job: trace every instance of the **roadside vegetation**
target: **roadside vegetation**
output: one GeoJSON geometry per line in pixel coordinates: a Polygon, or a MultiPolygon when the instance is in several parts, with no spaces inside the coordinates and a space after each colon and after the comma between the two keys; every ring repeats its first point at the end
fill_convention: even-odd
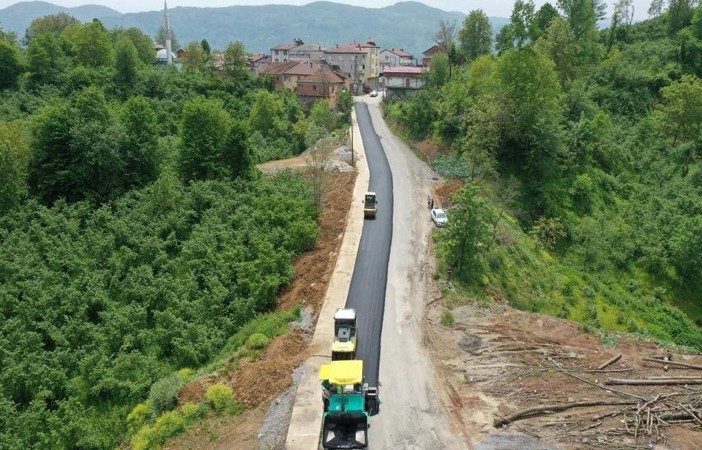
{"type": "Polygon", "coordinates": [[[211,386],[206,403],[178,405],[177,394],[184,383],[213,371],[220,364],[232,366],[242,356],[253,359],[300,314],[297,310],[273,312],[280,289],[293,279],[293,258],[316,245],[319,211],[309,179],[289,172],[264,177],[255,167],[259,162],[296,155],[340,127],[345,129],[352,104],[350,95],[343,96],[341,113],[322,100],[306,108],[295,94],[272,92],[269,80],[254,78],[244,64],[242,43],[233,43],[223,50],[224,68],[215,69],[208,41],[190,43],[181,69],[155,65],[151,38],[136,28],[107,30],[99,21],[82,24],[64,13],[35,20],[21,39],[0,29],[0,368],[0,448],[115,448],[130,442],[136,448],[154,448],[208,414],[236,414],[242,409],[226,386],[211,386]]]}
{"type": "Polygon", "coordinates": [[[428,88],[409,98],[392,100],[384,105],[385,115],[410,141],[431,141],[442,153],[432,163],[446,176],[463,180],[463,188],[445,201],[449,219],[445,232],[436,232],[443,279],[449,275],[456,293],[446,290],[454,303],[467,297],[509,303],[515,307],[579,321],[585,329],[627,331],[702,350],[702,162],[702,79],[702,5],[688,1],[653,2],[648,21],[632,24],[633,2],[617,0],[609,29],[597,30],[597,23],[604,18],[603,2],[563,0],[536,9],[532,1],[515,1],[510,23],[499,32],[491,46],[489,21],[480,10],[469,14],[457,33],[451,24],[442,23],[435,40],[446,51],[436,56],[427,77],[428,88]]]}

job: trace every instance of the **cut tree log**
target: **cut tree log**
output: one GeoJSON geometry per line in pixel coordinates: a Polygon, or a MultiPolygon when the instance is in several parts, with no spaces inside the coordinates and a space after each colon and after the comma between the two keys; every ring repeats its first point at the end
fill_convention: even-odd
{"type": "Polygon", "coordinates": [[[702,370],[702,366],[684,363],[670,361],[653,358],[644,358],[644,361],[654,362],[665,365],[681,367],[697,370],[702,370]]]}
{"type": "Polygon", "coordinates": [[[527,418],[563,411],[574,408],[613,405],[627,405],[636,404],[639,402],[633,401],[591,401],[589,402],[578,402],[559,404],[548,405],[529,408],[516,412],[506,417],[500,417],[500,419],[494,421],[494,427],[498,428],[513,422],[527,418]]]}
{"type": "Polygon", "coordinates": [[[619,353],[599,366],[598,365],[597,370],[601,370],[614,363],[621,359],[622,355],[623,354],[619,353]]]}
{"type": "Polygon", "coordinates": [[[670,385],[693,384],[702,384],[702,378],[688,379],[673,379],[669,378],[665,379],[621,379],[613,378],[606,381],[605,384],[610,385],[670,385]]]}

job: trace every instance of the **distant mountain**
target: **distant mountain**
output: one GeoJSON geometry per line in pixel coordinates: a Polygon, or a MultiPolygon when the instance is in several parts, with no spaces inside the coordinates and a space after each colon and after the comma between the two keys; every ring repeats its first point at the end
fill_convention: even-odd
{"type": "MultiPolygon", "coordinates": [[[[300,6],[278,5],[250,6],[235,6],[216,8],[178,7],[169,10],[172,26],[181,45],[206,38],[212,47],[222,49],[230,42],[238,40],[243,42],[247,50],[255,52],[268,52],[271,47],[299,38],[306,42],[330,46],[337,44],[373,40],[382,48],[403,48],[417,57],[433,44],[432,36],[436,31],[441,20],[454,20],[460,25],[466,15],[456,12],[448,12],[416,2],[401,2],[384,8],[366,8],[322,1],[300,6]]],[[[45,15],[65,12],[85,22],[97,17],[108,27],[136,27],[153,36],[163,21],[162,11],[122,14],[109,8],[94,5],[71,8],[60,7],[46,2],[35,1],[15,4],[0,11],[0,26],[9,31],[15,31],[21,37],[32,20],[45,15]]],[[[502,18],[490,18],[495,32],[509,20],[502,18]]]]}
{"type": "Polygon", "coordinates": [[[58,6],[47,2],[39,1],[32,1],[30,2],[21,2],[0,10],[0,26],[7,31],[15,31],[20,38],[24,36],[26,29],[35,18],[64,12],[69,14],[83,22],[87,22],[95,18],[119,17],[121,13],[107,7],[95,5],[88,5],[70,8],[58,6]]]}

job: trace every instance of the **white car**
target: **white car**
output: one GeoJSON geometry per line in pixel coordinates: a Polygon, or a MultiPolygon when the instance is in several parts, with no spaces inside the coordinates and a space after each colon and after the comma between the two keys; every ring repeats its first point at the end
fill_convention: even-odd
{"type": "Polygon", "coordinates": [[[447,216],[444,210],[442,209],[432,209],[431,212],[431,219],[435,224],[438,227],[443,227],[446,225],[447,221],[447,216]]]}
{"type": "Polygon", "coordinates": [[[370,93],[370,97],[377,97],[378,95],[378,91],[376,90],[372,90],[370,93]]]}

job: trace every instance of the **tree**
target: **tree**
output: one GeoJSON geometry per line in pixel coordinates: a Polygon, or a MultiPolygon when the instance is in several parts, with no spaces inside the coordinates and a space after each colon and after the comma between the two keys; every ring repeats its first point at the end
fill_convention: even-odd
{"type": "Polygon", "coordinates": [[[249,122],[252,132],[260,132],[263,137],[276,139],[285,135],[287,127],[286,113],[282,99],[275,94],[260,89],[256,94],[255,99],[250,111],[249,122]]]}
{"type": "Polygon", "coordinates": [[[93,21],[80,27],[72,42],[75,55],[78,62],[86,67],[93,68],[112,65],[114,57],[114,51],[109,34],[101,22],[97,21],[93,21]]]}
{"type": "Polygon", "coordinates": [[[209,43],[206,39],[202,39],[201,43],[200,44],[202,49],[206,54],[209,57],[211,53],[211,48],[209,43]]]}
{"type": "Polygon", "coordinates": [[[428,84],[433,87],[440,87],[447,83],[451,76],[451,67],[448,56],[442,53],[435,55],[432,59],[430,69],[426,76],[427,76],[428,84]]]}
{"type": "Polygon", "coordinates": [[[507,51],[515,48],[515,39],[513,30],[513,26],[510,24],[505,24],[496,35],[495,44],[495,48],[498,54],[501,55],[507,51]]]}
{"type": "Polygon", "coordinates": [[[124,35],[117,43],[115,47],[115,70],[116,68],[115,78],[116,82],[123,85],[133,85],[137,80],[139,72],[138,69],[140,62],[137,50],[131,40],[124,35]]]}
{"type": "Polygon", "coordinates": [[[492,27],[486,14],[481,10],[475,10],[470,12],[464,20],[463,28],[458,33],[458,40],[460,44],[461,53],[466,61],[471,62],[479,56],[485,54],[490,54],[492,47],[492,27]]]}
{"type": "Polygon", "coordinates": [[[471,182],[478,177],[491,178],[496,175],[496,159],[495,155],[500,142],[499,121],[500,111],[496,99],[488,95],[484,95],[475,100],[465,118],[464,131],[458,141],[458,150],[466,163],[471,182]]]}
{"type": "Polygon", "coordinates": [[[71,129],[73,125],[74,119],[70,106],[67,102],[59,101],[47,106],[38,113],[34,120],[32,134],[32,151],[29,172],[29,184],[31,193],[39,198],[42,202],[50,204],[61,197],[66,197],[68,191],[73,189],[75,185],[72,175],[75,168],[73,164],[75,159],[72,153],[71,144],[71,129]]]}
{"type": "Polygon", "coordinates": [[[338,143],[335,138],[329,137],[325,137],[315,142],[312,146],[308,154],[307,169],[312,186],[312,194],[314,204],[321,209],[323,207],[324,197],[326,192],[329,166],[332,154],[338,143]]]}
{"type": "Polygon", "coordinates": [[[116,33],[116,41],[123,37],[126,37],[130,40],[137,50],[138,56],[142,63],[147,64],[153,63],[155,59],[155,53],[152,40],[149,36],[140,29],[135,27],[131,27],[124,30],[118,30],[116,33]]]}
{"type": "Polygon", "coordinates": [[[536,45],[536,49],[549,57],[555,64],[556,69],[562,82],[576,78],[578,74],[578,69],[579,47],[575,36],[571,28],[563,18],[557,16],[551,23],[536,45]]]}
{"type": "Polygon", "coordinates": [[[690,24],[693,16],[693,7],[695,0],[670,0],[668,8],[669,28],[671,35],[676,33],[690,24]]]}
{"type": "Polygon", "coordinates": [[[432,37],[434,41],[440,49],[448,55],[451,51],[454,45],[456,33],[456,22],[442,19],[439,24],[439,28],[432,37]]]}
{"type": "MultiPolygon", "coordinates": [[[[154,40],[156,43],[164,47],[165,47],[166,43],[166,30],[164,25],[161,25],[157,30],[154,40]]],[[[171,30],[171,48],[174,50],[180,48],[180,45],[175,33],[171,30]]]]}
{"type": "Polygon", "coordinates": [[[207,54],[201,47],[197,42],[191,42],[185,47],[183,56],[181,57],[181,61],[186,70],[191,71],[200,70],[207,59],[207,54]]]}
{"type": "Polygon", "coordinates": [[[25,141],[22,137],[18,126],[14,123],[9,123],[5,124],[0,124],[0,173],[4,174],[0,178],[0,215],[12,208],[18,205],[21,199],[25,195],[27,188],[26,180],[29,157],[29,149],[25,141]]]}
{"type": "Polygon", "coordinates": [[[309,118],[310,122],[324,129],[329,132],[335,127],[335,119],[333,111],[328,100],[323,99],[315,102],[310,111],[309,118]]]}
{"type": "Polygon", "coordinates": [[[56,83],[65,71],[67,63],[65,55],[62,48],[62,38],[54,33],[44,33],[34,37],[30,42],[27,50],[28,66],[30,80],[34,85],[49,84],[56,83]]]}
{"type": "Polygon", "coordinates": [[[606,4],[601,0],[557,0],[558,6],[563,13],[566,20],[572,28],[576,38],[580,39],[593,31],[597,31],[597,26],[598,22],[604,19],[606,11],[606,4]]]}
{"type": "Polygon", "coordinates": [[[253,156],[249,144],[248,135],[249,133],[245,121],[241,121],[233,120],[225,144],[224,157],[224,161],[228,166],[229,176],[233,178],[237,178],[241,177],[246,178],[251,176],[255,166],[253,162],[253,156]]]}
{"type": "Polygon", "coordinates": [[[450,269],[459,278],[468,281],[477,281],[484,271],[482,259],[487,250],[490,238],[488,224],[491,216],[491,212],[485,200],[480,196],[478,187],[473,183],[468,183],[453,197],[454,207],[451,209],[446,228],[446,236],[439,242],[439,250],[445,257],[450,269]]]}
{"type": "Polygon", "coordinates": [[[346,90],[342,90],[339,94],[337,98],[337,102],[336,106],[338,110],[342,115],[342,119],[344,122],[348,122],[351,116],[351,112],[354,106],[354,101],[353,96],[350,92],[346,90]]]}
{"type": "Polygon", "coordinates": [[[681,80],[661,89],[662,103],[658,110],[660,128],[672,141],[673,146],[679,142],[702,142],[702,79],[689,75],[684,75],[681,80]]]}
{"type": "Polygon", "coordinates": [[[244,77],[250,73],[247,68],[245,48],[242,43],[238,41],[229,44],[225,50],[224,55],[224,68],[226,73],[232,78],[239,79],[244,77]]]}
{"type": "Polygon", "coordinates": [[[514,40],[516,48],[519,49],[524,45],[532,40],[530,33],[532,27],[532,22],[534,18],[534,12],[535,8],[533,0],[516,0],[513,7],[510,23],[512,36],[514,40]]]}
{"type": "Polygon", "coordinates": [[[18,43],[17,40],[17,36],[15,32],[8,32],[4,31],[0,22],[0,41],[5,41],[11,44],[15,45],[18,43]]]}
{"type": "Polygon", "coordinates": [[[62,12],[60,13],[41,17],[33,20],[28,28],[27,28],[25,36],[25,44],[29,45],[33,39],[42,34],[47,33],[51,33],[59,36],[69,25],[80,25],[80,21],[67,13],[62,12]]]}
{"type": "Polygon", "coordinates": [[[558,11],[551,4],[547,2],[538,9],[534,15],[530,32],[531,36],[534,41],[538,40],[539,38],[551,24],[552,20],[559,16],[558,11]]]}
{"type": "Polygon", "coordinates": [[[652,18],[660,16],[663,12],[664,6],[666,0],[652,0],[648,10],[648,14],[649,18],[652,18]]]}
{"type": "Polygon", "coordinates": [[[198,97],[186,102],[183,108],[181,128],[181,137],[182,147],[180,161],[180,168],[183,178],[187,180],[202,180],[213,179],[228,176],[229,171],[223,159],[231,126],[231,118],[225,110],[221,101],[198,97]]]}
{"type": "Polygon", "coordinates": [[[19,57],[19,51],[16,46],[4,40],[0,40],[0,91],[14,86],[23,70],[19,57]]]}
{"type": "Polygon", "coordinates": [[[143,186],[155,180],[158,174],[158,162],[156,154],[158,142],[158,124],[156,115],[146,98],[139,96],[129,98],[124,105],[120,118],[125,130],[124,154],[125,172],[126,177],[125,184],[130,188],[143,186]]]}

